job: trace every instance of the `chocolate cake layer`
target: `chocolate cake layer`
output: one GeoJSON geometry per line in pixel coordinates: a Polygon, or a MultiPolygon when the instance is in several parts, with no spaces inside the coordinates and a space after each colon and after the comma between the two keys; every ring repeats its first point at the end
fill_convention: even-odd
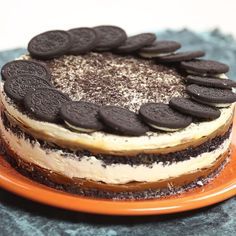
{"type": "Polygon", "coordinates": [[[19,126],[10,122],[4,112],[1,113],[1,118],[6,129],[10,129],[17,137],[22,138],[29,140],[33,147],[36,142],[40,143],[41,148],[45,150],[52,151],[61,151],[62,153],[61,155],[65,157],[73,156],[74,158],[79,159],[85,156],[94,156],[95,158],[104,162],[104,168],[106,165],[119,164],[128,164],[132,166],[144,164],[143,165],[151,166],[154,163],[158,163],[162,162],[164,166],[167,165],[178,162],[184,161],[196,157],[201,154],[206,152],[210,152],[218,148],[225,140],[229,138],[232,129],[232,125],[229,125],[227,129],[221,134],[213,138],[198,146],[194,147],[189,146],[188,148],[180,151],[163,154],[153,154],[141,153],[135,156],[121,156],[105,154],[94,153],[85,150],[81,150],[73,151],[69,149],[65,149],[54,145],[43,140],[37,139],[21,130],[19,126]]]}

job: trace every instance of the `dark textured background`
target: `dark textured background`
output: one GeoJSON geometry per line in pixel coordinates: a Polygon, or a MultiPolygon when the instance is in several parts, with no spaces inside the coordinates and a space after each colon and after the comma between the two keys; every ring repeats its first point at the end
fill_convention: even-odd
{"type": "MultiPolygon", "coordinates": [[[[59,235],[77,235],[81,236],[86,235],[107,236],[124,235],[133,235],[137,236],[146,235],[184,235],[220,235],[235,235],[236,229],[236,197],[224,202],[211,207],[189,212],[171,215],[140,217],[122,217],[100,216],[66,211],[42,205],[26,200],[0,189],[0,236],[10,235],[11,236],[35,236],[50,235],[54,236],[59,235]]],[[[226,63],[230,65],[231,69],[229,73],[230,78],[236,80],[236,42],[231,36],[222,34],[217,30],[200,34],[185,30],[180,31],[166,31],[158,33],[158,38],[177,40],[183,44],[182,50],[204,49],[207,53],[206,58],[215,59],[226,63]]],[[[5,63],[17,57],[26,51],[23,49],[17,49],[0,52],[0,67],[5,63]]]]}

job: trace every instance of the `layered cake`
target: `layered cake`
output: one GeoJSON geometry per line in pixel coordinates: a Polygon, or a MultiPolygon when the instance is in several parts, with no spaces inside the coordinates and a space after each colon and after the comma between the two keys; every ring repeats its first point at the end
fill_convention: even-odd
{"type": "Polygon", "coordinates": [[[0,126],[1,138],[6,152],[5,156],[12,166],[27,177],[58,190],[93,198],[103,198],[117,200],[130,200],[159,198],[182,193],[209,183],[224,167],[230,160],[230,146],[234,107],[236,95],[233,91],[236,83],[225,76],[229,69],[227,65],[216,61],[200,59],[206,54],[202,51],[177,51],[181,47],[180,43],[173,41],[159,41],[154,33],[144,33],[128,37],[123,29],[113,26],[99,26],[92,28],[77,28],[67,31],[55,30],[36,35],[28,44],[28,54],[8,63],[1,68],[1,113],[0,126]]]}

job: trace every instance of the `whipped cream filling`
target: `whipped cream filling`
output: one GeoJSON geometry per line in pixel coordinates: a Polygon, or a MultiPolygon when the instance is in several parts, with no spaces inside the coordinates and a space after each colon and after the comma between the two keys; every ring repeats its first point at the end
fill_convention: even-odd
{"type": "Polygon", "coordinates": [[[76,131],[86,132],[85,133],[95,132],[95,130],[91,129],[87,129],[79,127],[72,125],[68,122],[65,121],[65,124],[72,129],[76,131]]]}
{"type": "Polygon", "coordinates": [[[208,77],[206,76],[212,77],[224,79],[228,79],[227,75],[223,73],[219,74],[215,74],[201,73],[199,71],[199,73],[195,71],[190,70],[186,70],[187,73],[195,75],[203,76],[208,77]]]}
{"type": "Polygon", "coordinates": [[[178,127],[178,129],[174,129],[173,127],[173,129],[164,127],[162,127],[149,123],[147,124],[156,129],[157,129],[169,132],[172,132],[180,130],[178,127]]]}
{"type": "Polygon", "coordinates": [[[140,182],[153,182],[177,177],[186,174],[190,174],[205,168],[208,168],[213,165],[220,155],[226,152],[230,145],[231,137],[225,140],[218,148],[213,151],[203,153],[186,161],[165,165],[161,162],[152,164],[152,166],[138,165],[133,166],[126,164],[113,164],[105,166],[104,165],[103,161],[97,159],[93,156],[84,156],[79,160],[72,156],[64,157],[62,151],[55,151],[45,150],[41,148],[39,143],[37,142],[33,145],[26,139],[17,137],[11,130],[6,130],[1,119],[0,120],[0,130],[5,141],[17,155],[25,161],[67,177],[70,178],[79,178],[96,181],[100,181],[109,184],[124,184],[135,181],[140,182]]]}
{"type": "Polygon", "coordinates": [[[141,52],[138,54],[145,58],[149,58],[162,57],[166,56],[174,54],[172,53],[174,52],[166,53],[160,53],[146,52],[141,52]]]}
{"type": "Polygon", "coordinates": [[[192,97],[194,100],[200,103],[207,104],[205,105],[213,106],[219,108],[228,107],[232,104],[230,103],[213,103],[202,101],[194,97],[192,97]]]}

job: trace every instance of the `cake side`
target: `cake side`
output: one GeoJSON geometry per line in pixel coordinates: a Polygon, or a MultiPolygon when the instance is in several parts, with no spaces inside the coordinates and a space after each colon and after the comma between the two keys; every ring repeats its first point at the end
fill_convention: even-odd
{"type": "Polygon", "coordinates": [[[136,137],[122,136],[101,132],[94,132],[90,134],[72,131],[60,125],[36,120],[21,112],[4,94],[2,89],[1,96],[2,103],[7,112],[24,131],[40,139],[44,139],[49,142],[52,142],[60,146],[75,149],[79,148],[89,150],[93,152],[107,153],[121,155],[125,154],[130,155],[135,155],[141,152],[148,153],[155,153],[168,152],[180,150],[185,148],[189,145],[194,146],[198,145],[206,141],[210,137],[217,135],[217,130],[224,126],[228,122],[232,120],[234,108],[234,104],[227,108],[221,109],[221,115],[219,118],[212,121],[207,121],[199,123],[193,123],[188,127],[177,132],[170,133],[156,132],[148,132],[147,135],[136,137]]]}
{"type": "Polygon", "coordinates": [[[161,197],[180,193],[194,187],[201,186],[207,183],[214,178],[229,160],[230,148],[230,136],[217,148],[213,151],[205,153],[188,161],[166,165],[159,165],[159,169],[154,166],[144,166],[142,165],[129,167],[127,165],[102,165],[99,169],[95,162],[91,162],[95,158],[88,159],[86,167],[86,157],[80,161],[60,155],[55,154],[62,154],[59,150],[55,151],[43,149],[37,141],[33,146],[30,142],[28,138],[21,139],[8,129],[2,133],[2,121],[0,124],[2,136],[4,141],[6,150],[11,162],[20,172],[46,185],[65,191],[85,196],[118,199],[145,199],[161,197]],[[156,176],[161,177],[159,181],[152,182],[155,172],[157,172],[156,176]],[[121,183],[124,177],[128,177],[128,182],[121,183]],[[194,170],[187,172],[188,166],[192,166],[194,170]],[[86,172],[93,170],[86,179],[86,172]],[[137,174],[137,181],[131,180],[137,174]],[[204,163],[204,168],[199,167],[204,163]],[[173,174],[169,177],[166,173],[173,174]],[[173,173],[173,169],[178,171],[173,173]]]}
{"type": "Polygon", "coordinates": [[[27,163],[32,164],[72,179],[75,178],[102,182],[108,184],[125,184],[135,181],[140,183],[145,182],[147,183],[166,180],[173,178],[177,178],[189,174],[198,173],[214,165],[222,154],[228,150],[231,140],[231,136],[232,120],[224,125],[225,126],[217,136],[209,140],[203,144],[196,147],[190,147],[181,152],[172,152],[164,154],[155,155],[147,154],[149,155],[141,154],[138,156],[133,156],[129,157],[123,156],[122,157],[113,155],[109,156],[78,150],[74,152],[57,146],[53,147],[53,145],[42,140],[38,140],[22,131],[20,127],[10,121],[6,115],[2,114],[0,128],[3,138],[13,152],[27,163]],[[135,161],[135,159],[139,159],[139,162],[135,161]]]}

